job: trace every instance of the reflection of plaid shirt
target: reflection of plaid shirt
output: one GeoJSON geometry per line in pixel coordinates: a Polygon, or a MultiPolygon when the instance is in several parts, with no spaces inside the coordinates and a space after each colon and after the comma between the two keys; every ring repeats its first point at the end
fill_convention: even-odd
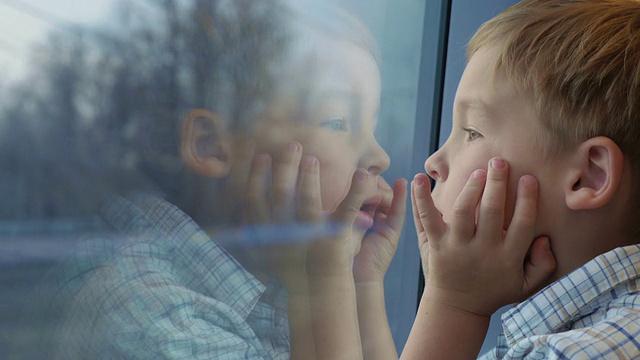
{"type": "Polygon", "coordinates": [[[104,219],[125,235],[128,239],[117,238],[111,233],[103,239],[86,243],[82,254],[66,265],[60,286],[64,319],[55,336],[56,352],[51,356],[62,359],[94,359],[98,358],[155,359],[289,359],[289,337],[286,307],[286,296],[281,288],[274,284],[265,287],[223,249],[213,241],[186,215],[169,203],[152,196],[137,196],[132,201],[115,197],[104,209],[104,219]],[[112,257],[104,244],[115,249],[112,257]],[[122,243],[116,247],[112,245],[115,240],[122,243]]]}
{"type": "Polygon", "coordinates": [[[498,347],[481,359],[640,359],[640,246],[634,245],[613,250],[594,259],[567,276],[553,283],[531,298],[502,315],[503,334],[498,338],[498,347]]]}

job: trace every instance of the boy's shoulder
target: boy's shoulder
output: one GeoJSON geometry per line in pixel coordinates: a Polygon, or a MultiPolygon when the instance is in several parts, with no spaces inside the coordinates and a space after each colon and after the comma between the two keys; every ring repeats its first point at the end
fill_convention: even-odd
{"type": "Polygon", "coordinates": [[[549,285],[533,296],[505,313],[502,317],[504,336],[496,350],[496,355],[501,358],[508,354],[518,358],[533,355],[562,354],[568,358],[598,358],[602,356],[615,354],[617,358],[628,359],[640,357],[640,342],[634,339],[640,338],[640,245],[632,245],[614,249],[595,258],[571,273],[549,285]]]}

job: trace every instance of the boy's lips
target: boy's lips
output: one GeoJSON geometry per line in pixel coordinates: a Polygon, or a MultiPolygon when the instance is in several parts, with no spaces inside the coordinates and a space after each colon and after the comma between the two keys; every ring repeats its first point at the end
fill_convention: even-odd
{"type": "Polygon", "coordinates": [[[366,230],[374,226],[374,216],[377,209],[381,201],[381,199],[379,195],[376,196],[372,197],[365,201],[360,209],[355,221],[355,224],[359,229],[366,230]]]}

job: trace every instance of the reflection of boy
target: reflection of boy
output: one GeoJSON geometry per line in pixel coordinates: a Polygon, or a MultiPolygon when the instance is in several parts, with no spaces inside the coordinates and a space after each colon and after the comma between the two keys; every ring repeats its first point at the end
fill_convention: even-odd
{"type": "MultiPolygon", "coordinates": [[[[111,358],[281,358],[396,357],[395,350],[385,318],[382,281],[395,249],[402,224],[405,192],[402,180],[391,189],[379,175],[389,166],[389,159],[374,137],[380,94],[380,79],[375,49],[367,31],[351,17],[322,3],[279,1],[267,14],[281,16],[286,41],[274,50],[273,58],[219,63],[211,110],[192,110],[184,120],[181,153],[188,167],[204,177],[224,179],[219,198],[204,199],[187,214],[155,195],[143,194],[109,199],[103,210],[105,221],[132,239],[109,254],[90,256],[101,250],[86,248],[89,255],[73,260],[60,285],[66,306],[55,355],[60,358],[106,357],[111,358]],[[278,244],[249,249],[213,232],[226,249],[210,239],[200,226],[209,226],[210,207],[226,217],[216,225],[239,226],[247,221],[255,222],[255,242],[261,241],[261,223],[282,223],[285,238],[288,222],[322,223],[327,213],[332,225],[318,228],[333,230],[297,244],[278,244]],[[224,67],[255,65],[254,73],[240,69],[226,74],[224,67]],[[237,80],[254,86],[244,93],[237,80]]],[[[242,11],[265,6],[257,2],[226,1],[219,12],[230,19],[221,26],[218,18],[207,24],[210,37],[218,40],[241,29],[227,28],[242,11]]],[[[234,47],[260,43],[254,38],[237,37],[217,51],[233,53],[234,47]]],[[[273,35],[253,33],[256,37],[273,35]]]]}
{"type": "Polygon", "coordinates": [[[427,283],[412,333],[403,354],[403,358],[476,358],[493,311],[508,303],[523,301],[502,316],[503,332],[495,349],[485,358],[532,359],[592,359],[599,358],[632,359],[640,358],[640,276],[640,259],[638,210],[639,190],[635,185],[640,168],[640,2],[633,0],[526,0],[512,7],[481,27],[468,46],[469,61],[459,85],[454,106],[454,129],[444,146],[426,161],[425,170],[438,183],[431,197],[425,174],[416,176],[412,190],[417,230],[421,233],[422,260],[428,268],[427,283]]]}

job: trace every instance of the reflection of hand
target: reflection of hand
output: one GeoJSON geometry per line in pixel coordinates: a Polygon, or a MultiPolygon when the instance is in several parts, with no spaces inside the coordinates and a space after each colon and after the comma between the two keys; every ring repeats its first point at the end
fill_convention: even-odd
{"type": "Polygon", "coordinates": [[[371,186],[374,179],[366,169],[357,169],[354,173],[348,194],[333,213],[328,215],[329,227],[336,229],[337,233],[319,239],[310,245],[307,262],[307,270],[310,276],[341,276],[345,275],[352,276],[354,258],[361,246],[361,231],[354,228],[356,220],[367,197],[367,191],[371,186]]]}
{"type": "MultiPolygon", "coordinates": [[[[319,170],[317,160],[312,157],[306,157],[302,160],[302,146],[298,143],[294,142],[287,145],[280,156],[273,161],[269,155],[260,154],[255,157],[248,180],[247,189],[247,220],[252,223],[265,224],[272,224],[271,229],[276,229],[281,233],[283,238],[289,238],[289,227],[298,227],[302,224],[306,224],[311,228],[316,224],[321,222],[323,217],[320,197],[319,170]],[[267,185],[271,177],[271,186],[267,185]]],[[[305,273],[305,267],[308,239],[290,239],[286,241],[275,241],[265,244],[257,249],[260,262],[264,263],[267,270],[282,281],[286,286],[301,280],[305,273]]],[[[260,236],[259,231],[255,236],[260,236]]]]}
{"type": "MultiPolygon", "coordinates": [[[[348,194],[335,211],[327,216],[323,213],[321,197],[319,166],[318,160],[311,156],[302,157],[302,146],[295,142],[287,145],[280,156],[272,160],[268,155],[256,155],[250,173],[247,186],[247,220],[263,228],[268,224],[270,229],[278,229],[282,232],[282,241],[277,240],[266,244],[258,238],[254,242],[263,244],[258,250],[261,263],[265,264],[267,270],[284,282],[295,281],[305,274],[325,276],[342,275],[351,275],[354,256],[360,247],[360,238],[353,228],[374,178],[365,169],[356,169],[348,194]],[[291,233],[294,228],[296,233],[301,234],[302,227],[308,231],[297,239],[291,239],[291,233]],[[271,174],[271,185],[267,184],[271,174]]],[[[254,235],[258,237],[263,235],[259,231],[254,235]]],[[[269,236],[274,237],[271,230],[269,236]]]]}
{"type": "MultiPolygon", "coordinates": [[[[421,217],[423,217],[427,220],[432,217],[441,216],[438,210],[433,206],[428,209],[425,207],[418,210],[418,202],[416,198],[416,194],[419,191],[427,191],[431,189],[423,190],[422,188],[425,184],[430,183],[429,177],[425,174],[417,174],[414,179],[411,190],[411,197],[413,218],[417,236],[419,249],[422,262],[422,269],[425,280],[428,276],[428,272],[429,246],[427,242],[427,233],[421,217]],[[426,211],[433,211],[436,213],[426,213],[426,211]]],[[[430,200],[430,192],[421,196],[429,196],[430,200]]]]}
{"type": "Polygon", "coordinates": [[[361,248],[354,260],[354,278],[356,283],[374,281],[382,282],[396,250],[404,221],[407,190],[406,185],[406,180],[402,179],[395,180],[393,190],[381,176],[377,176],[378,190],[382,196],[382,200],[375,210],[373,228],[369,230],[362,240],[361,248]]]}
{"type": "Polygon", "coordinates": [[[500,166],[489,167],[488,173],[482,170],[475,171],[457,198],[450,223],[445,223],[432,200],[426,175],[417,175],[411,188],[422,255],[429,258],[423,261],[428,267],[425,291],[437,303],[456,308],[470,314],[489,316],[501,306],[522,300],[541,287],[555,269],[555,259],[549,247],[549,239],[545,237],[534,239],[534,227],[537,209],[537,181],[531,176],[523,176],[518,183],[516,204],[513,218],[507,230],[503,230],[504,216],[508,177],[508,167],[504,161],[493,159],[491,164],[504,164],[500,166]]]}

